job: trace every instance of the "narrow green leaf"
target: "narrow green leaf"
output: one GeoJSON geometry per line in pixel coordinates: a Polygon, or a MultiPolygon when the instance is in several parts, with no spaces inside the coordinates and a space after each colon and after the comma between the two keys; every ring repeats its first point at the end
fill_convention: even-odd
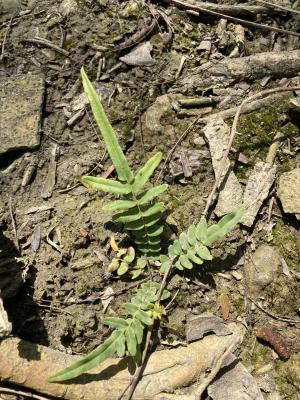
{"type": "Polygon", "coordinates": [[[155,204],[149,208],[143,211],[143,217],[148,217],[158,213],[159,212],[164,208],[164,203],[160,202],[155,204]]]}
{"type": "Polygon", "coordinates": [[[137,347],[137,342],[135,334],[133,329],[131,326],[127,326],[129,327],[125,330],[125,335],[127,347],[129,352],[132,356],[134,356],[136,355],[137,347]]]}
{"type": "Polygon", "coordinates": [[[87,176],[83,176],[81,179],[84,183],[93,188],[93,189],[100,190],[111,193],[122,194],[126,194],[130,193],[131,189],[129,185],[120,183],[120,182],[114,180],[106,179],[99,177],[87,176]]]}
{"type": "Polygon", "coordinates": [[[127,272],[129,267],[127,262],[123,261],[122,261],[119,268],[118,267],[117,273],[119,276],[123,275],[127,272]]]}
{"type": "Polygon", "coordinates": [[[126,340],[125,339],[125,335],[123,334],[117,339],[115,344],[116,346],[116,352],[119,357],[123,357],[125,354],[125,349],[126,351],[125,344],[126,340]]]}
{"type": "Polygon", "coordinates": [[[224,237],[227,233],[233,229],[240,220],[242,217],[245,211],[245,207],[241,206],[235,211],[223,217],[216,225],[213,225],[207,229],[207,238],[203,243],[207,245],[210,245],[216,241],[224,237]],[[216,228],[213,227],[218,227],[216,228]]]}
{"type": "Polygon", "coordinates": [[[198,245],[200,246],[196,246],[195,250],[196,252],[202,259],[207,260],[212,260],[213,257],[212,256],[207,247],[203,245],[198,245]]]}
{"type": "Polygon", "coordinates": [[[144,229],[154,225],[159,222],[161,217],[161,213],[160,212],[158,213],[153,215],[149,217],[145,218],[135,221],[131,222],[126,224],[126,229],[129,230],[136,231],[144,229]]]}
{"type": "Polygon", "coordinates": [[[103,206],[103,210],[105,211],[112,212],[116,211],[127,210],[132,208],[136,206],[136,202],[135,201],[127,200],[117,200],[103,206]]]}
{"type": "Polygon", "coordinates": [[[136,234],[135,241],[135,242],[138,246],[139,245],[149,244],[149,246],[155,245],[160,243],[161,241],[160,237],[147,237],[149,236],[139,238],[136,234]]]}
{"type": "Polygon", "coordinates": [[[134,331],[136,338],[138,344],[140,345],[142,343],[143,337],[144,327],[138,319],[133,319],[132,322],[132,327],[134,331]]]}
{"type": "Polygon", "coordinates": [[[196,230],[196,237],[199,241],[203,242],[206,238],[207,230],[207,222],[205,218],[203,216],[200,221],[197,225],[196,230]]]}
{"type": "Polygon", "coordinates": [[[181,255],[179,258],[180,263],[184,268],[188,269],[192,269],[193,267],[193,265],[188,258],[187,255],[181,255]]]}
{"type": "Polygon", "coordinates": [[[203,264],[203,260],[195,255],[195,250],[193,249],[189,250],[188,249],[187,254],[188,258],[193,262],[199,265],[203,264]]]}
{"type": "Polygon", "coordinates": [[[183,270],[184,269],[179,260],[177,260],[174,265],[178,270],[183,270]]]}
{"type": "Polygon", "coordinates": [[[113,216],[113,220],[123,223],[133,222],[138,220],[142,218],[142,216],[140,210],[136,207],[133,208],[128,210],[124,212],[116,214],[113,216]]]}
{"type": "Polygon", "coordinates": [[[189,246],[187,234],[184,232],[182,232],[179,237],[179,241],[180,245],[183,250],[187,250],[189,246]]]}
{"type": "Polygon", "coordinates": [[[188,241],[191,246],[192,246],[197,242],[196,233],[196,227],[195,225],[191,225],[188,229],[187,234],[188,241]]]}
{"type": "Polygon", "coordinates": [[[139,205],[142,205],[147,203],[160,194],[167,190],[168,186],[167,184],[161,184],[163,185],[156,186],[150,189],[149,189],[142,193],[137,196],[137,198],[139,205]]]}
{"type": "Polygon", "coordinates": [[[133,280],[140,276],[142,273],[143,272],[142,269],[138,269],[131,271],[131,279],[133,280]]]}
{"type": "Polygon", "coordinates": [[[132,188],[132,192],[137,193],[144,186],[151,176],[159,164],[162,158],[162,153],[159,152],[149,159],[146,163],[137,173],[134,179],[134,182],[132,188]]]}
{"type": "Polygon", "coordinates": [[[142,310],[138,310],[136,314],[136,318],[138,318],[143,324],[148,325],[146,326],[152,325],[153,321],[151,317],[150,317],[148,313],[142,310]]]}
{"type": "Polygon", "coordinates": [[[164,226],[160,226],[154,225],[156,226],[151,226],[151,227],[147,229],[147,234],[149,237],[153,237],[158,236],[162,234],[164,228],[162,227],[164,226]]]}
{"type": "Polygon", "coordinates": [[[159,245],[153,245],[147,244],[149,245],[142,245],[138,246],[139,251],[140,251],[145,254],[152,255],[160,252],[161,248],[162,247],[158,244],[159,245]]]}
{"type": "Polygon", "coordinates": [[[115,330],[103,343],[90,353],[86,356],[62,370],[53,375],[48,378],[48,382],[58,382],[67,380],[75,378],[80,375],[97,366],[107,358],[113,355],[116,351],[116,342],[118,341],[119,337],[123,335],[123,331],[115,330]]]}
{"type": "Polygon", "coordinates": [[[106,115],[98,95],[92,84],[87,76],[83,67],[81,69],[81,73],[84,89],[89,99],[93,113],[95,119],[99,128],[105,143],[108,152],[112,160],[117,172],[119,179],[123,181],[132,182],[133,180],[133,174],[129,166],[126,158],[119,144],[116,134],[111,125],[106,115]]]}
{"type": "Polygon", "coordinates": [[[110,317],[108,316],[103,318],[102,320],[103,324],[110,326],[110,327],[119,329],[123,328],[127,328],[128,324],[126,320],[122,318],[116,317],[110,317]]]}

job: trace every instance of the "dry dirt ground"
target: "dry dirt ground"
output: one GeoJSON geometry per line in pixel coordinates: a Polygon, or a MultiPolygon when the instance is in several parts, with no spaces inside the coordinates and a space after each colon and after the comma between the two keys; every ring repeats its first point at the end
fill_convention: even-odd
{"type": "MultiPolygon", "coordinates": [[[[8,110],[7,104],[33,105],[35,118],[29,123],[21,114],[11,123],[12,115],[0,134],[0,249],[0,286],[4,295],[4,304],[13,327],[12,335],[73,354],[85,354],[101,343],[109,331],[101,322],[105,303],[103,296],[108,287],[114,295],[105,312],[109,314],[122,313],[121,305],[132,296],[136,286],[128,274],[120,277],[106,270],[111,255],[110,236],[127,246],[131,243],[125,233],[101,207],[113,197],[101,192],[96,193],[80,184],[79,177],[85,174],[115,176],[102,141],[99,137],[90,109],[83,97],[79,71],[83,65],[101,94],[105,108],[132,167],[136,169],[155,152],[162,151],[165,159],[181,135],[189,129],[164,167],[160,167],[154,180],[169,183],[169,191],[161,197],[167,206],[164,243],[172,240],[192,223],[199,220],[215,178],[209,148],[203,137],[203,129],[207,121],[195,119],[239,105],[244,98],[264,89],[299,85],[300,66],[294,61],[272,72],[262,63],[260,74],[209,76],[209,69],[228,59],[233,61],[266,52],[279,54],[299,50],[299,36],[241,24],[186,7],[178,8],[172,1],[70,0],[24,1],[14,10],[14,2],[4,1],[0,37],[2,43],[0,73],[3,117],[8,110]],[[30,87],[15,89],[23,78],[30,87]],[[139,43],[144,45],[140,52],[131,52],[139,43]],[[194,99],[192,106],[184,104],[186,99],[194,99]],[[207,100],[204,106],[196,102],[199,98],[207,100]]],[[[172,276],[168,287],[175,297],[160,328],[159,338],[170,343],[185,340],[185,324],[190,316],[209,312],[228,321],[240,321],[247,329],[239,354],[244,364],[259,383],[266,399],[297,399],[300,391],[299,370],[300,363],[299,266],[300,239],[297,212],[284,212],[277,190],[280,176],[299,167],[299,105],[296,91],[285,95],[257,110],[242,116],[230,156],[234,171],[243,188],[257,161],[264,161],[276,134],[283,136],[276,154],[277,178],[269,190],[252,227],[238,227],[212,250],[214,259],[200,268],[172,276]],[[262,325],[281,335],[291,355],[288,360],[281,359],[272,346],[256,339],[255,328],[262,325]],[[253,257],[264,271],[254,279],[249,266],[253,257]]],[[[239,11],[237,16],[256,23],[297,32],[300,4],[289,0],[276,1],[283,9],[264,5],[260,2],[232,2],[223,0],[212,4],[266,7],[265,11],[250,13],[239,11]]],[[[218,220],[211,206],[211,221],[218,220]]],[[[231,126],[234,113],[225,121],[231,126]]],[[[154,279],[159,280],[159,275],[154,271],[154,279]]],[[[139,279],[147,278],[146,271],[139,279]]]]}

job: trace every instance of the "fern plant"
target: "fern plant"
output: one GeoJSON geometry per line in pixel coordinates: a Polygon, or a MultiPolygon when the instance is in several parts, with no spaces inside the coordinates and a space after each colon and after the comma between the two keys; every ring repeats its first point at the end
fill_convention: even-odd
{"type": "Polygon", "coordinates": [[[160,221],[162,211],[165,205],[161,202],[153,203],[153,199],[162,193],[167,190],[168,184],[159,185],[145,190],[145,186],[159,164],[162,158],[162,154],[158,153],[151,157],[141,169],[135,175],[130,168],[126,158],[121,148],[116,135],[105,113],[99,97],[82,67],[81,73],[84,89],[89,99],[94,116],[101,133],[107,149],[116,170],[118,180],[105,179],[100,177],[86,176],[81,177],[84,183],[97,190],[101,190],[119,195],[124,198],[111,202],[103,207],[104,211],[117,212],[112,219],[125,224],[125,229],[132,233],[135,242],[140,252],[148,256],[157,257],[160,251],[160,236],[163,231],[163,227],[160,221]]]}
{"type": "MultiPolygon", "coordinates": [[[[48,378],[48,382],[58,382],[74,378],[97,366],[107,358],[116,353],[120,357],[124,357],[127,348],[129,354],[139,361],[140,357],[140,347],[143,339],[143,335],[145,327],[152,325],[155,319],[160,319],[165,312],[163,307],[156,303],[156,297],[160,284],[149,281],[148,283],[143,283],[137,291],[136,295],[132,298],[130,303],[125,303],[123,306],[129,316],[128,318],[114,317],[107,317],[103,318],[103,323],[115,329],[111,335],[99,346],[85,357],[69,366],[63,370],[48,378]]],[[[161,300],[167,299],[171,294],[165,290],[162,295],[161,300]]]]}

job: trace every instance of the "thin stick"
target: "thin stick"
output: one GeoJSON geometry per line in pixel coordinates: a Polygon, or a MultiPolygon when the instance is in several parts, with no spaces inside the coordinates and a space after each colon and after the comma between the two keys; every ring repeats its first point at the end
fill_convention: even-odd
{"type": "MultiPolygon", "coordinates": [[[[131,400],[137,385],[141,378],[144,370],[146,366],[146,362],[148,357],[148,353],[150,349],[153,330],[153,326],[151,326],[147,333],[145,345],[142,356],[142,360],[140,366],[136,370],[131,383],[123,392],[119,398],[123,397],[127,390],[129,390],[128,396],[128,400],[131,400]]],[[[171,258],[168,268],[166,270],[156,297],[156,303],[160,303],[161,296],[167,284],[168,277],[171,270],[174,262],[174,258],[171,258]]]]}
{"type": "Polygon", "coordinates": [[[7,36],[11,26],[13,18],[15,17],[13,16],[12,16],[7,27],[3,40],[1,48],[1,52],[0,61],[2,61],[4,57],[5,47],[7,36]]]}
{"type": "Polygon", "coordinates": [[[267,6],[283,10],[291,13],[300,14],[300,11],[286,7],[280,6],[282,5],[272,3],[268,1],[262,0],[255,0],[256,2],[267,5],[267,6]]]}
{"type": "Polygon", "coordinates": [[[9,210],[12,223],[13,230],[15,238],[17,250],[19,251],[20,249],[18,239],[17,231],[14,217],[12,207],[12,198],[10,195],[9,200],[9,210]]]}
{"type": "Polygon", "coordinates": [[[237,345],[238,341],[235,341],[226,349],[224,351],[220,356],[217,361],[215,365],[212,369],[210,373],[207,377],[203,379],[203,381],[199,386],[197,389],[195,396],[195,400],[199,400],[207,387],[212,381],[216,376],[220,370],[224,362],[228,355],[232,352],[236,345],[237,345]]]}
{"type": "Polygon", "coordinates": [[[64,56],[69,56],[69,52],[67,50],[63,49],[50,41],[43,38],[37,37],[33,37],[35,38],[23,39],[22,38],[22,42],[35,44],[42,45],[42,46],[50,48],[61,54],[66,55],[64,56]]]}
{"type": "Polygon", "coordinates": [[[37,395],[34,394],[30,392],[26,392],[18,390],[11,389],[3,387],[0,387],[0,393],[7,394],[11,394],[19,396],[23,396],[29,398],[29,399],[42,400],[48,400],[48,398],[37,395]]]}
{"type": "Polygon", "coordinates": [[[156,183],[160,180],[167,163],[168,163],[177,147],[181,142],[185,139],[189,132],[196,123],[200,120],[202,115],[200,114],[199,116],[195,118],[193,122],[189,125],[181,135],[169,152],[166,158],[160,171],[156,180],[156,183]]]}
{"type": "Polygon", "coordinates": [[[253,298],[248,297],[249,299],[256,307],[267,315],[274,319],[285,322],[295,324],[300,324],[300,320],[288,319],[290,318],[282,317],[278,316],[265,309],[252,299],[253,298]]]}
{"type": "Polygon", "coordinates": [[[242,109],[245,104],[258,99],[260,97],[279,92],[291,91],[295,91],[300,90],[300,86],[296,86],[294,87],[279,87],[262,91],[255,94],[245,99],[240,105],[237,109],[232,126],[229,141],[218,170],[218,174],[216,174],[216,179],[210,194],[208,197],[205,208],[202,215],[206,216],[218,188],[222,183],[226,175],[223,175],[222,172],[225,168],[227,159],[229,155],[232,144],[236,135],[239,118],[241,114],[242,109]]]}
{"type": "Polygon", "coordinates": [[[198,6],[191,4],[178,0],[164,0],[165,2],[174,4],[176,6],[191,10],[202,12],[220,18],[224,18],[230,21],[236,22],[242,25],[250,26],[258,29],[283,33],[295,36],[300,37],[300,33],[271,26],[263,24],[260,24],[246,20],[245,20],[228,15],[214,11],[198,6]]]}

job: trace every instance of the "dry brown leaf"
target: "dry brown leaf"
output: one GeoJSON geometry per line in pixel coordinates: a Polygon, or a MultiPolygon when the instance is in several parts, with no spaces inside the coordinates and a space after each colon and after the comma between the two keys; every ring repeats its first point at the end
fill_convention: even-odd
{"type": "Polygon", "coordinates": [[[224,320],[227,320],[229,318],[230,310],[230,303],[228,295],[224,292],[222,293],[221,293],[218,299],[218,302],[220,306],[222,312],[222,316],[224,320]]]}

